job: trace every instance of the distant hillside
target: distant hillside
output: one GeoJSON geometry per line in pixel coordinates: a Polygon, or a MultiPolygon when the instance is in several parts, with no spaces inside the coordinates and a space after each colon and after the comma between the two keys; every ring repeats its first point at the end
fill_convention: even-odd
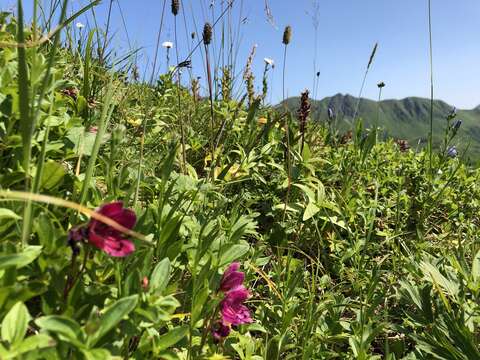
{"type": "MultiPolygon", "coordinates": [[[[384,100],[380,102],[379,113],[377,102],[367,99],[360,100],[359,115],[366,127],[374,125],[378,115],[378,125],[385,130],[386,134],[390,137],[408,140],[412,146],[416,146],[419,140],[428,136],[430,117],[430,99],[410,97],[400,100],[384,100]]],[[[327,121],[327,110],[330,106],[334,110],[337,127],[342,130],[350,129],[358,99],[350,95],[337,94],[337,95],[312,102],[312,117],[318,121],[327,121]]],[[[463,121],[462,127],[456,139],[456,145],[463,149],[470,143],[468,155],[476,159],[480,159],[480,105],[472,110],[458,110],[457,118],[463,121]]],[[[440,100],[434,100],[434,140],[437,145],[443,139],[446,123],[446,117],[454,107],[440,100]]],[[[299,103],[299,97],[293,97],[286,100],[287,107],[293,111],[297,110],[299,103]]]]}

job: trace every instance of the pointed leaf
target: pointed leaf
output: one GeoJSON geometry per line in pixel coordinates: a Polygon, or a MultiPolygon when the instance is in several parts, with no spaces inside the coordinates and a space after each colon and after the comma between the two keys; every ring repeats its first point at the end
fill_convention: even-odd
{"type": "Polygon", "coordinates": [[[26,333],[30,316],[26,307],[22,302],[18,302],[12,307],[5,317],[2,322],[1,335],[3,340],[8,342],[11,344],[15,344],[23,339],[26,333]]]}
{"type": "Polygon", "coordinates": [[[0,220],[5,219],[11,219],[18,220],[22,219],[21,216],[17,215],[16,213],[9,209],[4,208],[0,208],[0,220]]]}
{"type": "Polygon", "coordinates": [[[138,299],[138,295],[134,295],[132,296],[126,297],[119,300],[107,308],[101,319],[99,326],[96,332],[89,338],[87,342],[90,347],[95,346],[101,338],[105,335],[111,330],[127,315],[134,309],[137,303],[138,299]]]}
{"type": "Polygon", "coordinates": [[[246,243],[242,243],[244,244],[237,244],[228,246],[228,248],[222,252],[220,260],[218,265],[220,266],[220,267],[230,263],[240,258],[246,254],[249,250],[250,248],[248,244],[246,243]]]}
{"type": "Polygon", "coordinates": [[[185,326],[180,326],[175,328],[171,330],[167,333],[159,337],[159,338],[155,343],[157,351],[165,350],[171,347],[177,343],[185,337],[188,332],[189,328],[186,324],[185,326]]]}
{"type": "Polygon", "coordinates": [[[169,258],[166,258],[159,262],[156,266],[152,273],[150,281],[150,291],[155,292],[161,293],[166,287],[168,283],[169,279],[171,266],[169,258]]]}
{"type": "Polygon", "coordinates": [[[303,217],[303,221],[307,221],[308,220],[317,214],[320,210],[313,202],[309,202],[305,210],[303,217]]]}
{"type": "Polygon", "coordinates": [[[81,328],[77,322],[67,317],[63,316],[52,315],[39,318],[34,322],[42,329],[48,331],[53,334],[58,335],[61,339],[74,345],[80,348],[84,347],[83,343],[84,341],[84,334],[81,328]]]}
{"type": "Polygon", "coordinates": [[[479,282],[480,280],[480,252],[479,250],[473,260],[472,269],[472,275],[475,282],[479,282]]]}
{"type": "Polygon", "coordinates": [[[0,255],[0,270],[2,270],[11,267],[21,268],[31,263],[40,255],[42,250],[42,246],[29,246],[21,253],[12,254],[6,255],[0,255]]]}

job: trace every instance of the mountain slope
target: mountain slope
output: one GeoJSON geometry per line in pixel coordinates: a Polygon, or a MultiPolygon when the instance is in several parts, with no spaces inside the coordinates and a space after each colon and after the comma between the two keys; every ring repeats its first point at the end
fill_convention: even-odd
{"type": "MultiPolygon", "coordinates": [[[[368,99],[361,99],[358,114],[366,127],[373,127],[378,120],[378,126],[382,128],[389,137],[408,140],[413,147],[422,139],[427,139],[430,125],[430,99],[415,97],[409,97],[401,100],[384,100],[379,103],[368,99]]],[[[337,95],[319,100],[312,100],[312,118],[318,121],[328,121],[327,110],[330,106],[334,111],[336,127],[343,131],[350,129],[358,101],[358,98],[348,95],[337,94],[337,95]]],[[[461,149],[469,148],[467,155],[476,159],[480,158],[480,105],[476,108],[471,110],[457,110],[457,118],[463,122],[455,143],[461,149]]],[[[438,146],[443,139],[446,126],[446,117],[454,107],[440,100],[435,100],[433,109],[434,121],[434,142],[438,146]]],[[[285,100],[287,107],[294,112],[299,104],[299,97],[293,97],[285,100]]]]}

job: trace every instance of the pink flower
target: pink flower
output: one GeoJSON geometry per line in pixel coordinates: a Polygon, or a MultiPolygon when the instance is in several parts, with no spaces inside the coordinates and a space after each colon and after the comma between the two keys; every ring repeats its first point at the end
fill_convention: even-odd
{"type": "Polygon", "coordinates": [[[229,335],[232,327],[253,322],[249,309],[243,304],[251,295],[248,289],[243,284],[246,275],[238,269],[240,269],[240,263],[234,262],[225,270],[220,283],[219,291],[223,292],[224,296],[219,305],[220,318],[215,325],[213,325],[211,330],[214,339],[217,343],[229,335]]]}
{"type": "Polygon", "coordinates": [[[240,267],[240,263],[234,262],[225,271],[221,280],[220,289],[223,292],[227,292],[232,289],[242,285],[245,278],[245,273],[238,271],[240,267]]]}
{"type": "Polygon", "coordinates": [[[243,304],[250,296],[249,291],[242,285],[238,287],[227,292],[224,298],[220,304],[220,311],[222,318],[222,323],[225,325],[231,325],[235,326],[250,323],[254,321],[251,317],[249,309],[243,304]]]}
{"type": "MultiPolygon", "coordinates": [[[[108,254],[115,257],[123,257],[132,253],[135,249],[134,244],[129,240],[125,239],[123,233],[99,221],[92,218],[88,224],[87,239],[92,245],[104,251],[108,254]]],[[[96,212],[107,217],[108,217],[126,228],[131,229],[133,228],[136,222],[136,215],[132,210],[124,209],[122,202],[114,202],[101,206],[96,212]]]]}
{"type": "Polygon", "coordinates": [[[93,126],[89,128],[88,131],[89,133],[96,134],[98,132],[98,128],[97,126],[93,126]]]}

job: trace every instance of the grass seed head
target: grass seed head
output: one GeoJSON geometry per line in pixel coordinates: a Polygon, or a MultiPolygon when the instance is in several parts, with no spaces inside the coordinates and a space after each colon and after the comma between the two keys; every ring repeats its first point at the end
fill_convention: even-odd
{"type": "Polygon", "coordinates": [[[205,23],[203,31],[203,41],[205,45],[209,45],[211,42],[213,31],[212,26],[209,22],[205,23]]]}
{"type": "Polygon", "coordinates": [[[288,45],[290,43],[292,34],[292,30],[291,26],[286,26],[286,27],[283,34],[283,41],[282,41],[284,45],[288,45]]]}
{"type": "Polygon", "coordinates": [[[177,16],[180,8],[180,0],[172,0],[171,5],[171,10],[173,15],[176,16],[177,16]]]}

